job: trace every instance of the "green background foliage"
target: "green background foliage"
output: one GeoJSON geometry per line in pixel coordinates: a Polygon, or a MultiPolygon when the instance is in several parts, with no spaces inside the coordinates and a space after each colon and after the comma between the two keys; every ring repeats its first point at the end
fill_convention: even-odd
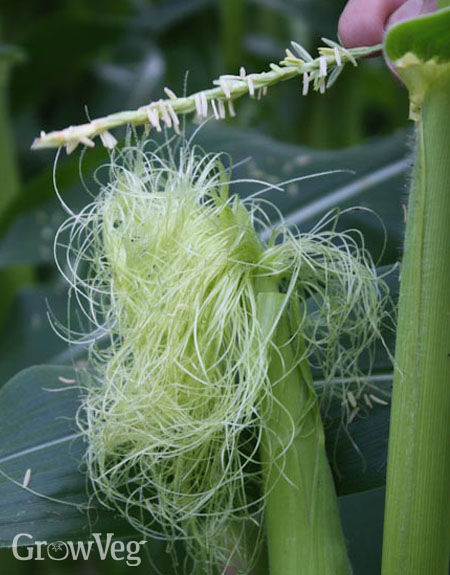
{"type": "MultiPolygon", "coordinates": [[[[54,151],[30,152],[31,142],[41,129],[49,131],[107,113],[140,106],[160,97],[165,85],[179,94],[203,89],[222,72],[236,73],[242,64],[250,72],[266,69],[270,61],[280,60],[291,39],[298,41],[313,53],[323,35],[335,39],[338,16],[344,4],[343,0],[157,0],[61,0],[5,0],[0,10],[0,382],[0,471],[21,483],[26,469],[32,468],[32,490],[75,503],[87,501],[85,480],[79,460],[84,447],[79,439],[60,440],[76,432],[73,419],[79,401],[75,387],[55,393],[44,390],[62,387],[57,376],[70,377],[85,360],[84,349],[71,349],[49,328],[48,309],[64,322],[67,311],[67,291],[53,264],[52,240],[64,214],[54,196],[52,177],[54,151]]],[[[324,170],[341,169],[348,171],[288,185],[284,193],[272,191],[264,194],[303,230],[310,229],[330,208],[359,206],[343,216],[341,226],[363,230],[367,244],[379,266],[394,266],[401,256],[406,180],[409,163],[406,95],[379,58],[363,62],[358,69],[348,66],[335,86],[323,96],[314,93],[303,99],[299,82],[292,81],[271,89],[261,102],[245,99],[237,103],[237,117],[223,125],[211,121],[196,138],[208,150],[229,152],[234,164],[251,157],[236,169],[235,176],[278,182],[324,170]]],[[[388,408],[380,405],[350,426],[348,435],[341,433],[339,406],[331,406],[327,427],[329,452],[334,468],[344,526],[355,573],[367,575],[379,573],[388,417],[388,408]]],[[[3,475],[0,479],[0,546],[7,546],[16,532],[24,530],[44,539],[81,538],[87,534],[88,518],[73,507],[50,502],[22,489],[3,475]]],[[[57,183],[66,201],[76,210],[90,199],[80,180],[80,153],[67,157],[63,153],[57,169],[57,183]]],[[[0,570],[10,573],[82,573],[86,562],[17,562],[6,548],[0,552],[0,570]]],[[[81,167],[86,186],[95,194],[94,169],[108,158],[104,150],[97,148],[86,153],[81,167]]],[[[96,530],[126,534],[128,529],[105,511],[94,510],[96,530]]],[[[163,573],[171,573],[163,543],[151,542],[150,557],[163,573]]],[[[90,573],[123,573],[123,564],[92,559],[89,563],[90,573]]],[[[385,355],[380,354],[373,374],[389,388],[390,366],[385,355]]],[[[234,190],[244,195],[256,189],[237,185],[234,190]]],[[[394,273],[389,279],[395,297],[398,278],[394,273]]],[[[146,563],[134,572],[153,573],[146,563]]]]}

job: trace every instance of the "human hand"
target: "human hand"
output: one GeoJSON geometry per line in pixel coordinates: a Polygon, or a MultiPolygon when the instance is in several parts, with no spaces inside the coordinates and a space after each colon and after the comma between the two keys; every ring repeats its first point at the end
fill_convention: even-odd
{"type": "Polygon", "coordinates": [[[346,5],[341,15],[338,26],[338,33],[341,43],[348,48],[359,46],[371,46],[382,42],[385,33],[388,28],[397,22],[435,11],[437,7],[437,0],[349,0],[346,5]]]}

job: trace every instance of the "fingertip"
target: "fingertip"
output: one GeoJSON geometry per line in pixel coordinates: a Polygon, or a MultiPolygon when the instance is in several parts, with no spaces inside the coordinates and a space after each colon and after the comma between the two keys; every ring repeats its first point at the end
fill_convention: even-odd
{"type": "Polygon", "coordinates": [[[381,42],[383,37],[384,21],[378,10],[374,10],[374,6],[367,2],[360,0],[350,0],[344,9],[339,20],[338,27],[338,34],[342,44],[348,48],[360,46],[370,46],[381,42]]]}
{"type": "Polygon", "coordinates": [[[386,30],[392,26],[402,21],[422,15],[434,12],[437,8],[437,0],[407,0],[390,15],[386,23],[385,28],[386,30]]]}

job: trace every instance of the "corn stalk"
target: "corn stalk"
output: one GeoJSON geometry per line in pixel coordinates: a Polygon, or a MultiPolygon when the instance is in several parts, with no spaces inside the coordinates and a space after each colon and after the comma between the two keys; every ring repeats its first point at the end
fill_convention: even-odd
{"type": "Polygon", "coordinates": [[[410,92],[411,116],[416,122],[416,159],[409,202],[404,254],[401,275],[395,370],[389,447],[382,575],[400,575],[447,574],[450,544],[450,453],[448,449],[448,429],[450,418],[450,305],[449,301],[450,269],[450,9],[403,23],[389,31],[385,49],[410,92]]]}

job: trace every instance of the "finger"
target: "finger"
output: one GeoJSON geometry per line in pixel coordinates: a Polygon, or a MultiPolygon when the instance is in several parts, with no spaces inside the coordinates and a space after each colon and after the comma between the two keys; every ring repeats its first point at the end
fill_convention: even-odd
{"type": "Polygon", "coordinates": [[[391,14],[386,23],[386,29],[395,24],[401,21],[429,13],[434,12],[437,8],[437,4],[438,0],[408,0],[395,11],[391,14]]]}
{"type": "Polygon", "coordinates": [[[386,23],[391,15],[406,1],[404,0],[349,0],[339,20],[338,29],[339,38],[343,45],[349,48],[357,46],[369,46],[382,42],[386,23]]]}

